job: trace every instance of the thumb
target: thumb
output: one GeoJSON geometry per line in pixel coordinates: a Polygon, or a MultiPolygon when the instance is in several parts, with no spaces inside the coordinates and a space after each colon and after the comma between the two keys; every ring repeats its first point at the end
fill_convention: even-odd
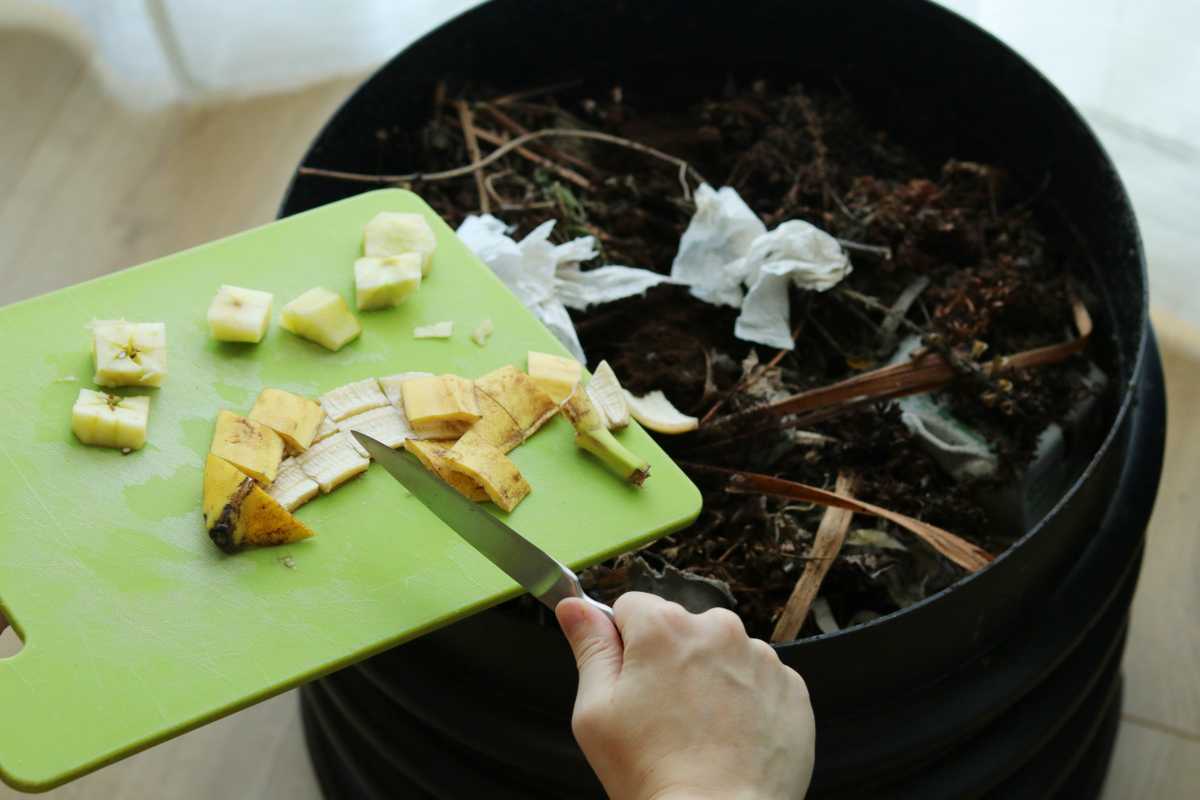
{"type": "Polygon", "coordinates": [[[577,598],[567,598],[557,604],[555,613],[561,628],[573,651],[579,672],[578,694],[582,696],[596,692],[606,692],[616,680],[623,662],[623,644],[617,628],[605,614],[586,602],[577,598]]]}

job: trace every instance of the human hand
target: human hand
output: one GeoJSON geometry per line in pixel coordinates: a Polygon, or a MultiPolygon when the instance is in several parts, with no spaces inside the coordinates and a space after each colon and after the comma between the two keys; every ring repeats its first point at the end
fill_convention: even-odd
{"type": "Polygon", "coordinates": [[[738,616],[721,608],[697,615],[649,593],[629,592],[614,604],[615,626],[603,613],[577,598],[560,601],[555,613],[577,659],[579,683],[572,721],[573,732],[588,761],[612,800],[663,800],[711,798],[734,800],[790,800],[803,797],[812,776],[816,727],[806,685],[798,674],[782,664],[768,643],[748,637],[738,616]]]}

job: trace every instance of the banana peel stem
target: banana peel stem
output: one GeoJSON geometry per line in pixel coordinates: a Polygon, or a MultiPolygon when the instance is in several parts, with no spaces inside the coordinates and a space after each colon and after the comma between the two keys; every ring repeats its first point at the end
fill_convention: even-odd
{"type": "Polygon", "coordinates": [[[604,427],[576,432],[576,444],[594,455],[612,472],[633,485],[640,487],[649,475],[650,469],[649,464],[626,448],[604,427]]]}

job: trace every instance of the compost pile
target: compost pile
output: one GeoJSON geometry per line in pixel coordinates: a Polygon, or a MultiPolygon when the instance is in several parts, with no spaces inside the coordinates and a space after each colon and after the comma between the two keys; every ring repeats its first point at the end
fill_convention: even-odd
{"type": "MultiPolygon", "coordinates": [[[[1070,237],[1039,204],[1040,191],[964,154],[923,153],[873,126],[844,92],[726,81],[707,87],[701,101],[680,106],[632,87],[592,82],[501,96],[478,87],[436,94],[432,119],[422,131],[379,130],[380,149],[400,149],[415,171],[430,172],[464,166],[516,136],[545,129],[580,129],[608,133],[624,143],[559,136],[533,140],[477,173],[410,183],[451,225],[486,210],[513,226],[516,239],[553,217],[557,242],[591,234],[602,254],[593,264],[622,264],[667,273],[692,214],[697,175],[714,187],[732,186],[770,228],[789,219],[805,219],[844,241],[855,269],[830,292],[792,292],[793,350],[779,351],[734,338],[735,310],[700,302],[681,286],[660,286],[638,296],[571,313],[591,367],[606,358],[634,394],[661,389],[678,408],[704,420],[693,434],[656,437],[704,491],[704,511],[691,527],[658,541],[637,554],[657,570],[667,565],[726,584],[751,634],[767,637],[801,574],[824,508],[729,490],[726,470],[749,471],[832,489],[839,471],[857,476],[856,497],[947,529],[996,555],[1024,532],[988,515],[979,499],[1016,476],[1032,457],[1040,431],[1079,402],[1084,389],[1074,370],[1058,365],[992,375],[979,367],[993,357],[1060,342],[1072,332],[1071,298],[1085,270],[1070,237]],[[887,364],[902,337],[913,335],[954,364],[958,378],[941,392],[956,416],[985,435],[1000,457],[1000,472],[988,482],[955,480],[939,467],[901,421],[895,403],[855,404],[796,428],[752,411],[771,401],[887,364]],[[686,172],[644,148],[687,161],[686,172]]],[[[819,591],[826,610],[843,628],[911,604],[957,581],[964,572],[906,532],[876,518],[857,516],[819,591]]],[[[634,559],[629,555],[592,568],[583,576],[589,589],[609,601],[628,588],[634,559]]],[[[802,634],[819,632],[810,615],[802,634]]]]}

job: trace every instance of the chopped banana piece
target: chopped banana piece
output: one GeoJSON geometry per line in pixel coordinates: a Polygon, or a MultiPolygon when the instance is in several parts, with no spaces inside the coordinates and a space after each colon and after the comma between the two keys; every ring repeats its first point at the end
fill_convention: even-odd
{"type": "Polygon", "coordinates": [[[361,334],[361,327],[342,295],[320,287],[316,287],[307,291],[286,305],[281,313],[281,325],[288,331],[317,343],[335,352],[361,334]]]}
{"type": "Polygon", "coordinates": [[[446,454],[454,443],[447,441],[421,440],[408,439],[404,443],[405,449],[415,455],[427,469],[437,475],[450,486],[469,499],[476,502],[484,502],[490,499],[488,494],[478,482],[459,472],[452,470],[446,454]]]}
{"type": "MultiPolygon", "coordinates": [[[[371,437],[392,448],[400,447],[406,439],[415,437],[414,433],[404,417],[397,408],[389,404],[383,407],[377,408],[352,416],[338,423],[339,429],[349,432],[358,431],[371,437]]],[[[357,440],[352,438],[353,443],[358,445],[357,440]]]]}
{"type": "Polygon", "coordinates": [[[376,378],[368,378],[341,386],[328,392],[321,396],[320,403],[326,413],[334,422],[338,422],[350,416],[387,405],[388,401],[376,378]]]}
{"type": "Polygon", "coordinates": [[[434,373],[424,372],[406,372],[384,377],[378,379],[380,386],[389,402],[402,407],[403,403],[401,389],[401,385],[406,381],[412,378],[423,377],[432,377],[434,373]]]}
{"type": "Polygon", "coordinates": [[[579,383],[582,375],[582,364],[573,358],[556,356],[529,350],[528,355],[528,374],[533,381],[557,402],[561,403],[569,397],[579,383]]]}
{"type": "Polygon", "coordinates": [[[416,253],[404,253],[399,255],[384,257],[363,257],[355,261],[354,268],[357,309],[362,310],[382,309],[395,306],[410,296],[419,288],[421,280],[421,256],[416,253]]]}
{"type": "Polygon", "coordinates": [[[632,416],[646,428],[660,433],[677,434],[695,430],[698,426],[698,418],[683,414],[675,408],[661,391],[655,390],[642,397],[635,396],[624,389],[625,396],[632,416]]]}
{"type": "Polygon", "coordinates": [[[260,423],[222,409],[218,415],[210,452],[229,462],[264,486],[273,482],[283,457],[284,444],[282,438],[272,429],[260,423]]]}
{"type": "Polygon", "coordinates": [[[329,493],[351,478],[366,471],[370,463],[369,459],[361,455],[352,436],[345,432],[341,431],[315,444],[302,454],[296,458],[297,464],[308,477],[318,483],[323,493],[329,493]]]}
{"type": "Polygon", "coordinates": [[[131,397],[122,397],[82,388],[72,409],[72,429],[77,438],[85,444],[128,450],[140,450],[146,442],[150,398],[145,396],[131,397]]]}
{"type": "Polygon", "coordinates": [[[481,417],[473,382],[454,375],[413,378],[404,382],[401,388],[406,417],[412,426],[417,429],[434,422],[461,422],[472,423],[481,417]]]}
{"type": "Polygon", "coordinates": [[[609,429],[619,429],[627,426],[630,419],[630,411],[623,389],[607,361],[601,361],[594,372],[586,388],[588,396],[597,410],[604,418],[609,429]]]}
{"type": "Polygon", "coordinates": [[[477,390],[486,394],[494,400],[516,421],[526,439],[533,435],[558,409],[558,404],[529,377],[509,364],[486,374],[475,381],[477,390]]]}
{"type": "Polygon", "coordinates": [[[465,443],[469,443],[477,439],[499,450],[503,453],[508,453],[524,440],[523,431],[513,418],[498,403],[485,393],[479,392],[477,396],[482,416],[463,434],[459,441],[465,443]]]}
{"type": "Polygon", "coordinates": [[[246,546],[269,546],[291,543],[316,535],[294,517],[278,502],[249,478],[228,462],[211,453],[207,457],[203,480],[203,514],[206,528],[213,542],[223,551],[232,552],[246,546]]]}
{"type": "Polygon", "coordinates": [[[305,474],[298,464],[295,458],[287,458],[281,464],[275,479],[266,491],[273,498],[288,511],[293,511],[316,496],[320,490],[319,485],[305,474]]]}
{"type": "Polygon", "coordinates": [[[483,348],[487,343],[494,331],[494,326],[491,319],[483,319],[480,323],[471,333],[471,338],[474,343],[483,348]]]}
{"type": "Polygon", "coordinates": [[[221,285],[206,314],[212,337],[220,341],[258,343],[263,339],[269,325],[273,296],[268,292],[227,285],[221,285]]]}
{"type": "Polygon", "coordinates": [[[269,427],[281,436],[291,452],[302,452],[313,443],[326,415],[321,405],[314,400],[279,389],[267,388],[260,393],[248,417],[269,427]]]}
{"type": "Polygon", "coordinates": [[[415,252],[420,258],[421,275],[428,275],[431,268],[431,258],[436,248],[436,237],[423,215],[415,213],[391,212],[380,212],[364,226],[363,251],[365,257],[384,257],[415,252]]]}
{"type": "Polygon", "coordinates": [[[470,441],[465,437],[444,454],[452,470],[463,474],[481,484],[492,502],[505,511],[510,512],[530,493],[531,487],[511,460],[498,449],[477,438],[470,441]]]}
{"type": "Polygon", "coordinates": [[[454,321],[442,321],[428,325],[415,327],[413,331],[413,337],[419,339],[439,338],[444,339],[449,338],[453,335],[454,321]]]}
{"type": "Polygon", "coordinates": [[[586,392],[577,390],[562,407],[562,412],[576,430],[575,444],[594,455],[611,471],[635,486],[641,486],[649,476],[650,466],[646,461],[630,451],[619,442],[608,429],[604,419],[590,400],[586,392]]]}
{"type": "Polygon", "coordinates": [[[100,386],[161,386],[167,374],[165,323],[134,323],[123,320],[110,321],[94,321],[90,326],[92,337],[92,353],[95,367],[94,382],[100,386]]]}
{"type": "Polygon", "coordinates": [[[339,432],[337,425],[326,415],[324,415],[321,424],[314,437],[312,444],[315,444],[339,432]]]}

